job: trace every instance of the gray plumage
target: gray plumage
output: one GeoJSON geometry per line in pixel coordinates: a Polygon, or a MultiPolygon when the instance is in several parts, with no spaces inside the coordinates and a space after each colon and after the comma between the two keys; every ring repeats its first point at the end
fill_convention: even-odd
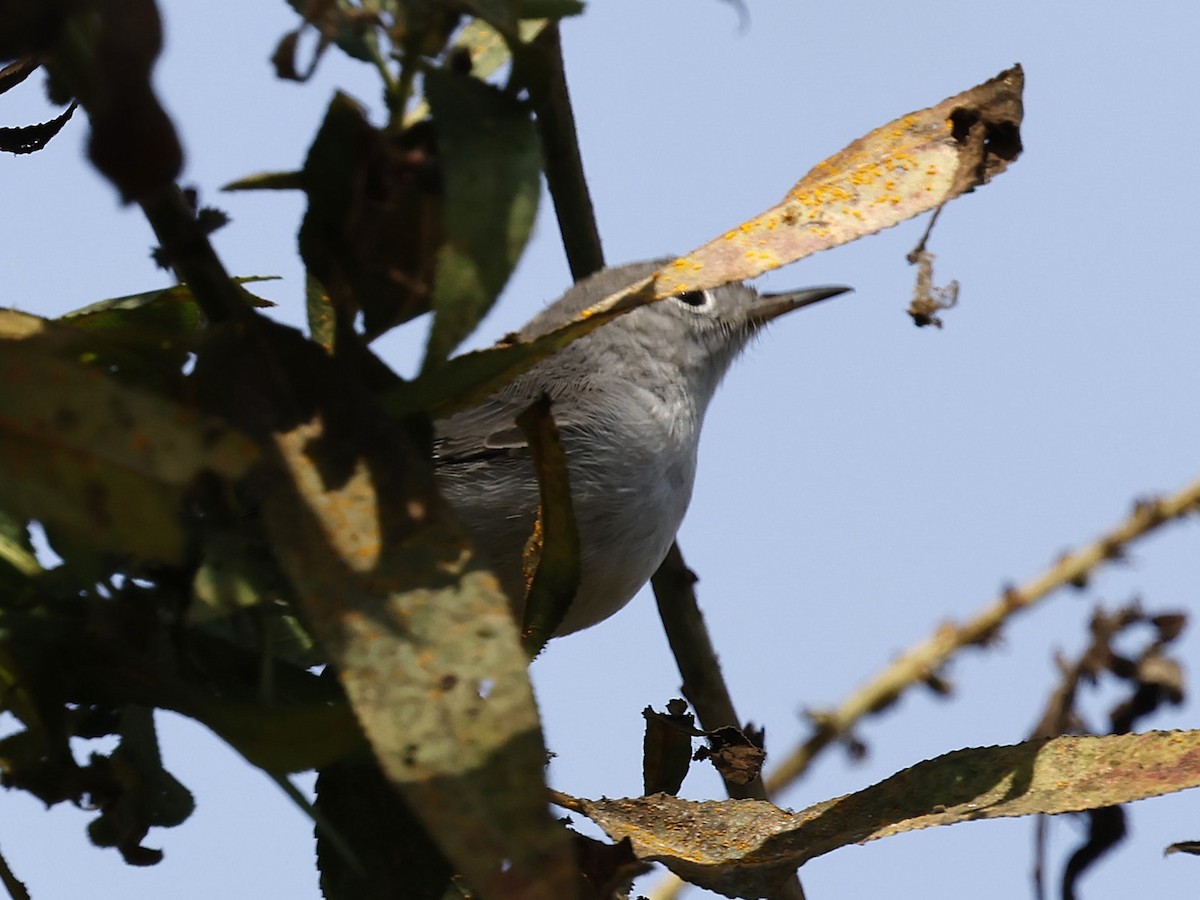
{"type": "MultiPolygon", "coordinates": [[[[538,488],[528,449],[513,417],[546,393],[567,455],[573,504],[581,541],[581,585],[558,635],[571,633],[601,621],[626,604],[662,563],[691,499],[701,425],[708,405],[728,366],[765,322],[788,310],[843,292],[846,288],[823,288],[764,298],[747,285],[737,284],[659,301],[620,317],[542,361],[479,405],[435,423],[439,487],[494,568],[519,615],[524,589],[521,567],[522,551],[536,519],[538,488]]],[[[568,321],[585,308],[653,273],[669,259],[609,268],[581,282],[531,320],[518,334],[523,339],[536,337],[568,321]]]]}

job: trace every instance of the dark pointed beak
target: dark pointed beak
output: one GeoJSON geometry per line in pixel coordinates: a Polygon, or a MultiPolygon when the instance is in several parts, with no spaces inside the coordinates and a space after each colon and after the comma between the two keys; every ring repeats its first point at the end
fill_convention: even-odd
{"type": "Polygon", "coordinates": [[[762,324],[793,310],[812,305],[822,301],[854,290],[847,286],[819,286],[789,292],[760,294],[759,302],[754,306],[753,317],[756,322],[762,324]]]}

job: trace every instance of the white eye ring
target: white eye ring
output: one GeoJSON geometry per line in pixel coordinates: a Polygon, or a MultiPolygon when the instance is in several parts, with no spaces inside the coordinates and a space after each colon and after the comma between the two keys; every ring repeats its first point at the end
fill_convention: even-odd
{"type": "Polygon", "coordinates": [[[686,291],[678,294],[674,295],[674,299],[688,306],[695,308],[699,308],[708,305],[710,297],[707,291],[686,291]]]}

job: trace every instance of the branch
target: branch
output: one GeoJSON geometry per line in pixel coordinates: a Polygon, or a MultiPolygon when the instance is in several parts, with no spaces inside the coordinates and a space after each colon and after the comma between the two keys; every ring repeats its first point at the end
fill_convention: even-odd
{"type": "Polygon", "coordinates": [[[604,268],[603,251],[579,149],[575,121],[566,83],[558,24],[549,24],[530,44],[522,59],[528,64],[527,83],[544,154],[544,170],[572,275],[576,281],[604,268]]]}
{"type": "MultiPolygon", "coordinates": [[[[697,577],[686,565],[677,544],[673,543],[666,558],[651,580],[663,626],[683,680],[682,691],[697,714],[704,729],[711,731],[729,725],[740,728],[742,724],[736,711],[693,589],[697,577]]],[[[724,781],[729,798],[770,800],[768,789],[760,777],[742,785],[724,781]]],[[[651,892],[655,900],[668,900],[677,896],[685,883],[672,873],[651,892]]],[[[804,900],[803,889],[798,877],[784,883],[774,900],[804,900]]]]}
{"type": "Polygon", "coordinates": [[[1004,622],[1065,585],[1082,587],[1101,563],[1123,559],[1127,545],[1165,524],[1200,509],[1200,478],[1168,498],[1137,501],[1129,517],[1104,535],[1079,550],[1064,554],[1055,564],[1020,587],[1009,587],[974,618],[961,625],[943,624],[933,634],[901,656],[843,702],[837,709],[812,714],[816,730],[767,779],[767,790],[774,792],[785,789],[801,776],[818,752],[848,733],[859,720],[892,704],[912,685],[929,681],[959,649],[974,645],[983,646],[995,638],[1004,622]]]}
{"type": "Polygon", "coordinates": [[[246,301],[239,287],[231,280],[191,207],[177,186],[172,185],[142,200],[140,204],[160,243],[164,259],[176,272],[180,280],[186,282],[210,323],[244,320],[255,316],[254,311],[246,301]]]}

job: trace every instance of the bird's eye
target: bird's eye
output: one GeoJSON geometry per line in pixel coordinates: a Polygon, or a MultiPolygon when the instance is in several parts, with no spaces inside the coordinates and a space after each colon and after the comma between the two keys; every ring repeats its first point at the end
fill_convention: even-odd
{"type": "Polygon", "coordinates": [[[699,307],[704,306],[707,302],[707,296],[705,292],[701,291],[685,291],[674,296],[683,303],[693,307],[699,307]]]}

